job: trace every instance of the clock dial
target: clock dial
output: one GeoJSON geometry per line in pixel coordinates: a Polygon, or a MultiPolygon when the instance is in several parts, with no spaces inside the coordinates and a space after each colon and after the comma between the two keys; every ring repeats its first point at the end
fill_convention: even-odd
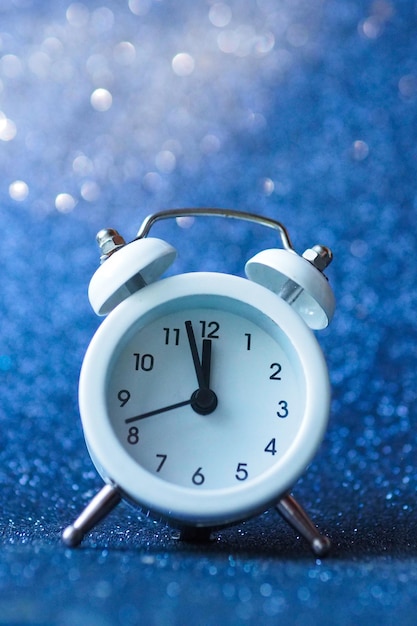
{"type": "Polygon", "coordinates": [[[304,413],[305,393],[296,359],[288,355],[289,343],[279,328],[252,307],[241,307],[244,313],[236,314],[236,304],[233,300],[211,296],[206,299],[206,307],[196,306],[198,298],[179,301],[168,314],[160,315],[155,310],[155,320],[139,321],[130,329],[111,364],[107,394],[108,414],[117,439],[128,455],[149,472],[165,481],[197,490],[206,490],[234,487],[254,480],[285,456],[298,434],[304,413]]]}

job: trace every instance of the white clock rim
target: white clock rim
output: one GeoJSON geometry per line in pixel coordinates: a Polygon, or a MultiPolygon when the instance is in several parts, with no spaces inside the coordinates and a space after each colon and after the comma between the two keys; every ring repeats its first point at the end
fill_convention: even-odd
{"type": "Polygon", "coordinates": [[[182,523],[205,525],[223,524],[245,519],[256,513],[265,510],[291,488],[309,464],[321,443],[327,427],[330,404],[330,387],[326,363],[315,336],[305,323],[288,304],[263,286],[241,277],[219,273],[197,272],[168,277],[150,285],[126,299],[101,324],[88,347],[81,370],[79,388],[79,406],[86,443],[97,470],[106,482],[117,485],[126,496],[142,507],[182,523]],[[301,365],[306,389],[306,406],[301,430],[291,447],[278,463],[265,473],[247,483],[222,489],[200,491],[164,481],[142,468],[126,451],[116,437],[111,425],[106,406],[106,384],[109,366],[118,343],[126,331],[142,316],[147,316],[156,308],[189,296],[217,296],[246,305],[270,318],[287,336],[301,365]]]}

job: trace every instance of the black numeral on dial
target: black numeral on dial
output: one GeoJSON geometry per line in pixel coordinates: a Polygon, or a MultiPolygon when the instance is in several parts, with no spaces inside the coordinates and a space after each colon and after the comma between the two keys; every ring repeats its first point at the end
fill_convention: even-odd
{"type": "Polygon", "coordinates": [[[165,454],[156,454],[156,457],[161,460],[156,470],[156,472],[160,472],[167,458],[167,455],[165,454]]]}
{"type": "Polygon", "coordinates": [[[176,346],[180,345],[179,344],[180,330],[179,328],[162,328],[165,333],[165,345],[169,345],[172,344],[176,346]]]}
{"type": "Polygon", "coordinates": [[[273,437],[264,449],[264,451],[274,455],[277,453],[276,446],[276,439],[274,438],[273,437]]]}
{"type": "Polygon", "coordinates": [[[131,426],[133,427],[130,427],[128,432],[127,441],[129,444],[134,445],[138,443],[139,441],[139,429],[135,426],[131,426]]]}
{"type": "Polygon", "coordinates": [[[202,338],[215,339],[219,338],[218,332],[220,328],[220,324],[215,321],[208,322],[204,321],[200,321],[202,338]]]}
{"type": "Polygon", "coordinates": [[[246,468],[247,467],[247,463],[239,463],[237,467],[236,473],[235,476],[237,480],[242,481],[246,480],[248,477],[248,472],[246,468]]]}
{"type": "Polygon", "coordinates": [[[282,400],[277,404],[279,405],[279,409],[277,412],[277,416],[281,418],[285,418],[288,417],[289,414],[288,405],[287,401],[283,400],[282,400]]]}
{"type": "Polygon", "coordinates": [[[124,389],[119,391],[118,396],[117,396],[120,402],[120,407],[124,407],[125,405],[129,400],[131,396],[130,392],[127,390],[124,389]]]}
{"type": "Polygon", "coordinates": [[[151,354],[146,354],[134,353],[133,355],[135,358],[135,370],[137,371],[141,370],[147,372],[151,371],[154,366],[154,356],[151,354]]]}
{"type": "Polygon", "coordinates": [[[201,473],[202,467],[199,467],[195,472],[192,477],[192,482],[196,485],[198,486],[203,484],[205,481],[205,476],[201,473]]]}
{"type": "Polygon", "coordinates": [[[269,376],[270,380],[281,380],[281,378],[280,374],[282,370],[282,366],[278,363],[272,363],[270,366],[271,371],[272,369],[272,374],[269,376]]]}

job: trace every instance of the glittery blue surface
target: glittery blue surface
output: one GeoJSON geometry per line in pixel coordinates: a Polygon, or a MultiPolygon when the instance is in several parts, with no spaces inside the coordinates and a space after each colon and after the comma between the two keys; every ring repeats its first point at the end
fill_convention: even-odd
{"type": "MultiPolygon", "coordinates": [[[[3,0],[0,5],[0,187],[1,250],[0,351],[1,488],[0,624],[107,626],[121,624],[218,626],[224,624],[414,624],[417,595],[416,489],[417,237],[417,15],[414,1],[238,0],[229,1],[105,0],[71,4],[67,1],[3,0]],[[333,248],[335,260],[327,272],[337,298],[337,312],[329,329],[317,334],[329,364],[333,393],[330,427],[318,455],[293,490],[320,528],[332,537],[334,548],[328,559],[316,560],[298,537],[272,512],[215,534],[209,545],[183,544],[175,532],[123,503],[73,551],[62,546],[60,533],[102,485],[86,452],[77,407],[77,381],[83,354],[99,322],[89,307],[86,288],[98,262],[95,233],[110,225],[132,239],[145,215],[157,209],[183,206],[218,206],[258,212],[285,222],[298,252],[318,242],[333,248]]],[[[198,269],[241,272],[252,253],[275,244],[274,233],[234,223],[208,223],[203,219],[192,224],[161,223],[156,233],[180,249],[174,272],[198,269]]]]}

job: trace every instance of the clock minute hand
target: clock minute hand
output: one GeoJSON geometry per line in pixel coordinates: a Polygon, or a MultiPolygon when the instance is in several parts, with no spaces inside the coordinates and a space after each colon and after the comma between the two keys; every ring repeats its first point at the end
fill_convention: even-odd
{"type": "MultiPolygon", "coordinates": [[[[189,319],[185,324],[188,340],[190,346],[194,367],[196,373],[198,384],[200,389],[207,388],[209,387],[205,374],[204,370],[199,358],[197,346],[194,331],[192,325],[192,323],[189,319]]],[[[203,352],[204,350],[204,340],[203,342],[203,352]]],[[[207,343],[206,345],[206,352],[207,350],[207,343]]]]}

